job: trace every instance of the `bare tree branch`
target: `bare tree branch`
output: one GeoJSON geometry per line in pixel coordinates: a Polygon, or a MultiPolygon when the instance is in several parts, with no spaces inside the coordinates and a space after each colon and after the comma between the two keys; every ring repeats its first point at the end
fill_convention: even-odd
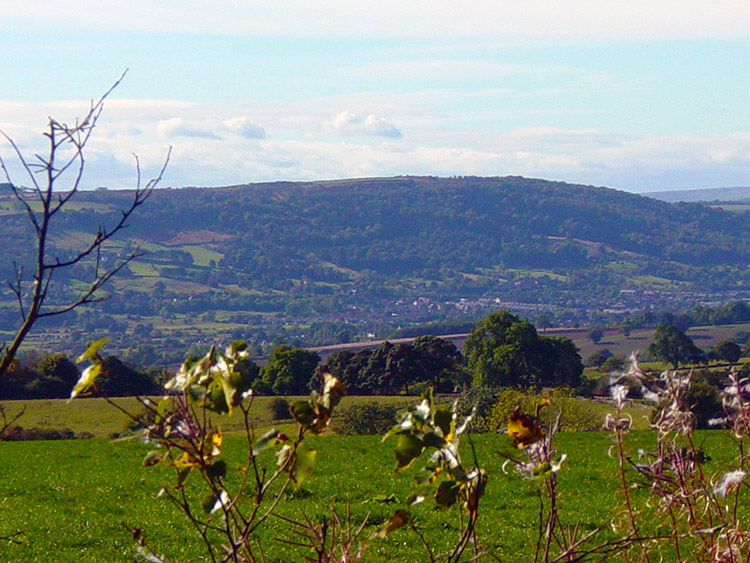
{"type": "Polygon", "coordinates": [[[7,371],[21,344],[37,320],[66,313],[79,307],[107,299],[97,292],[130,262],[143,254],[136,249],[109,269],[102,269],[102,250],[113,237],[128,226],[128,220],[138,207],[144,204],[162,179],[171,157],[171,147],[157,175],[142,186],[140,160],[135,156],[136,184],[131,201],[112,225],[100,225],[90,240],[80,249],[65,259],[50,256],[49,242],[53,227],[53,219],[71,200],[80,189],[86,161],[83,153],[103,110],[104,102],[126,75],[127,69],[97,101],[92,100],[86,114],[72,126],[49,117],[47,131],[43,134],[48,140],[48,153],[43,156],[34,154],[35,162],[30,162],[22,153],[18,145],[4,131],[0,133],[10,145],[19,163],[33,186],[34,197],[39,203],[32,205],[25,194],[15,186],[5,162],[0,158],[0,165],[16,199],[20,202],[36,235],[33,273],[30,280],[24,280],[22,267],[16,266],[16,279],[8,284],[17,301],[22,321],[12,341],[0,345],[0,378],[7,371]],[[91,259],[94,259],[94,273],[88,287],[67,302],[50,306],[45,302],[53,290],[52,284],[55,273],[91,259]],[[64,192],[56,189],[64,175],[70,183],[64,192]],[[71,155],[60,154],[62,150],[71,150],[71,155]],[[30,282],[28,292],[24,286],[30,282]]]}

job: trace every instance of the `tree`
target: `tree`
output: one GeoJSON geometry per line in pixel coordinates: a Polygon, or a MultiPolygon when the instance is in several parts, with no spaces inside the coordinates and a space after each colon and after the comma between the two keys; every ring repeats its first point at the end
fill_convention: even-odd
{"type": "Polygon", "coordinates": [[[69,396],[71,390],[77,381],[80,375],[78,368],[68,357],[61,353],[56,353],[44,357],[36,364],[35,369],[42,384],[42,394],[38,397],[60,398],[64,398],[69,396]]]}
{"type": "Polygon", "coordinates": [[[418,356],[422,375],[420,380],[432,383],[435,391],[449,393],[468,384],[466,372],[462,365],[462,355],[451,341],[433,336],[425,335],[417,338],[413,341],[412,345],[418,356]]]}
{"type": "Polygon", "coordinates": [[[392,394],[402,390],[407,394],[409,393],[409,385],[421,380],[419,359],[412,346],[401,344],[393,344],[389,342],[384,342],[371,353],[368,359],[367,364],[360,373],[361,384],[373,393],[380,394],[392,394]]]}
{"type": "Polygon", "coordinates": [[[584,366],[577,347],[570,339],[563,337],[540,338],[542,371],[538,379],[539,383],[546,384],[563,385],[571,387],[576,387],[580,385],[584,366]]]}
{"type": "Polygon", "coordinates": [[[596,327],[589,330],[587,334],[588,337],[593,343],[598,344],[604,336],[604,330],[598,327],[596,327]]]}
{"type": "Polygon", "coordinates": [[[307,385],[320,361],[318,354],[286,344],[282,344],[275,347],[272,351],[265,366],[261,367],[261,378],[269,387],[275,395],[299,395],[307,393],[307,385]]]}
{"type": "MultiPolygon", "coordinates": [[[[156,383],[152,377],[145,373],[137,370],[123,362],[115,356],[109,355],[102,358],[101,363],[101,375],[97,378],[96,390],[98,395],[109,397],[145,395],[153,395],[162,392],[161,386],[156,383]]],[[[70,386],[67,391],[70,392],[70,386]]]]}
{"type": "Polygon", "coordinates": [[[169,151],[157,176],[141,185],[139,159],[135,160],[137,181],[129,205],[122,209],[119,218],[109,225],[99,225],[97,230],[83,246],[73,251],[54,250],[52,242],[59,221],[80,188],[85,164],[84,151],[103,109],[105,100],[124,78],[124,74],[96,102],[92,101],[88,112],[71,126],[50,117],[45,134],[48,144],[47,155],[34,155],[33,159],[27,158],[13,139],[0,129],[1,134],[10,145],[32,188],[31,197],[15,185],[5,161],[0,158],[0,165],[13,194],[29,221],[35,238],[35,245],[30,277],[26,275],[23,264],[14,264],[15,278],[9,284],[17,302],[21,320],[10,343],[0,343],[0,378],[7,372],[23,341],[37,321],[66,313],[81,306],[104,300],[99,290],[129,262],[142,254],[138,248],[109,268],[103,267],[102,252],[109,241],[119,232],[125,228],[132,213],[147,200],[165,172],[169,159],[169,151]],[[63,300],[56,282],[79,265],[90,265],[91,274],[86,287],[63,300]]]}
{"type": "Polygon", "coordinates": [[[724,340],[717,343],[711,350],[711,355],[718,359],[723,360],[731,364],[736,364],[742,355],[742,348],[735,342],[727,340],[724,340]]]}
{"type": "Polygon", "coordinates": [[[469,335],[464,344],[464,353],[474,385],[498,386],[529,385],[537,387],[544,385],[576,385],[583,370],[582,362],[574,345],[568,339],[547,338],[539,337],[533,325],[504,310],[499,310],[478,322],[476,327],[469,335]]]}
{"type": "Polygon", "coordinates": [[[317,368],[315,374],[308,384],[309,389],[319,389],[322,379],[322,374],[329,373],[338,378],[345,387],[349,395],[372,394],[372,390],[361,377],[367,366],[373,350],[367,349],[361,349],[354,352],[347,350],[333,352],[317,368]]]}
{"type": "Polygon", "coordinates": [[[701,350],[696,347],[692,340],[682,331],[673,325],[659,325],[656,329],[653,342],[648,346],[648,352],[657,359],[670,363],[675,370],[678,369],[680,363],[688,363],[698,361],[702,354],[701,350]]]}

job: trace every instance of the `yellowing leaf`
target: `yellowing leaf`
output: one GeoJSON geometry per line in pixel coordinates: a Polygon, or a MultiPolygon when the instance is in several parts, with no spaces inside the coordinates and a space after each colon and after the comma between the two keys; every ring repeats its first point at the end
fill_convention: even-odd
{"type": "Polygon", "coordinates": [[[523,449],[543,439],[544,435],[541,429],[537,418],[520,412],[520,407],[517,407],[510,416],[507,429],[509,435],[514,437],[513,446],[518,448],[523,449]]]}
{"type": "Polygon", "coordinates": [[[390,533],[406,525],[410,520],[410,515],[405,509],[399,509],[394,512],[394,514],[379,527],[374,532],[371,537],[374,538],[385,538],[390,533]]]}
{"type": "Polygon", "coordinates": [[[340,401],[342,397],[346,396],[346,391],[343,385],[338,379],[329,373],[323,374],[324,381],[322,402],[324,406],[329,410],[332,410],[340,401]]]}
{"type": "Polygon", "coordinates": [[[76,363],[82,362],[86,360],[91,360],[96,359],[98,355],[98,350],[108,341],[107,337],[91,342],[83,353],[75,359],[76,363]]]}
{"type": "Polygon", "coordinates": [[[78,381],[73,388],[69,401],[88,390],[94,382],[96,378],[101,372],[101,364],[96,363],[86,368],[81,375],[78,381]]]}
{"type": "Polygon", "coordinates": [[[165,454],[166,453],[158,450],[153,450],[148,453],[142,462],[142,465],[145,467],[153,466],[161,462],[165,454]]]}
{"type": "Polygon", "coordinates": [[[287,440],[287,436],[275,429],[272,429],[265,433],[253,443],[252,453],[255,457],[264,450],[284,442],[287,440]]]}

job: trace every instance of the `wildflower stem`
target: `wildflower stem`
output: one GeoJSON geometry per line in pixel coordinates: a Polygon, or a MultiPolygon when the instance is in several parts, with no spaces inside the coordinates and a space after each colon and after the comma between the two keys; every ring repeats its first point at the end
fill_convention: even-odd
{"type": "Polygon", "coordinates": [[[618,451],[619,471],[627,513],[630,521],[631,529],[632,534],[636,536],[638,544],[641,550],[643,557],[646,562],[650,563],[650,559],[647,550],[640,537],[633,510],[628,489],[627,481],[625,473],[625,456],[623,446],[622,431],[616,428],[615,433],[617,443],[618,451]]]}

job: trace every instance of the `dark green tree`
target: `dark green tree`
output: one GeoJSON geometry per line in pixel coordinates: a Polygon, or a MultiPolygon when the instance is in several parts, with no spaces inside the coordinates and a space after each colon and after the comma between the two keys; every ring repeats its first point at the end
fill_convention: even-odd
{"type": "Polygon", "coordinates": [[[648,352],[654,357],[660,360],[670,363],[674,369],[678,369],[679,365],[698,361],[702,354],[701,350],[696,347],[692,340],[682,331],[673,325],[659,325],[656,329],[653,342],[648,346],[648,352]]]}
{"type": "Polygon", "coordinates": [[[542,371],[538,382],[542,384],[563,385],[571,387],[576,387],[580,385],[584,366],[577,347],[570,339],[563,337],[542,337],[540,342],[542,351],[541,356],[542,371]]]}
{"type": "Polygon", "coordinates": [[[275,395],[301,395],[308,392],[307,386],[320,360],[319,354],[285,344],[281,344],[275,347],[272,351],[265,366],[261,368],[260,376],[262,380],[275,395]]]}
{"type": "Polygon", "coordinates": [[[464,353],[474,386],[498,386],[527,385],[538,387],[545,385],[576,385],[583,370],[582,362],[574,345],[566,339],[543,338],[538,335],[533,325],[504,310],[500,310],[479,321],[464,343],[464,353]]]}
{"type": "Polygon", "coordinates": [[[468,375],[462,365],[463,357],[452,341],[427,335],[416,338],[412,344],[420,363],[421,373],[420,380],[432,383],[435,391],[449,393],[466,386],[469,382],[468,375]]]}
{"type": "Polygon", "coordinates": [[[98,395],[111,397],[120,396],[153,395],[162,392],[161,386],[156,383],[151,375],[136,369],[125,363],[115,356],[110,355],[103,358],[101,362],[102,374],[97,378],[96,391],[98,395]]]}
{"type": "Polygon", "coordinates": [[[600,342],[604,335],[604,330],[598,327],[594,327],[588,331],[587,335],[590,340],[596,344],[600,342]]]}
{"type": "Polygon", "coordinates": [[[310,381],[309,388],[315,390],[320,388],[321,374],[330,373],[339,379],[345,387],[349,395],[373,394],[373,390],[362,377],[373,351],[370,349],[360,349],[355,352],[348,350],[334,352],[327,357],[324,362],[319,365],[314,376],[310,381]]]}
{"type": "Polygon", "coordinates": [[[361,380],[366,387],[376,394],[392,394],[403,390],[408,395],[410,385],[423,380],[420,359],[412,346],[404,344],[393,344],[389,342],[385,342],[372,352],[365,368],[361,373],[361,380]]]}
{"type": "Polygon", "coordinates": [[[40,380],[41,386],[39,398],[66,398],[70,396],[70,391],[78,380],[80,373],[76,365],[68,357],[61,353],[56,353],[41,358],[37,363],[34,369],[37,373],[37,376],[40,380]]]}
{"type": "Polygon", "coordinates": [[[737,343],[729,340],[724,340],[717,343],[711,350],[711,355],[717,359],[723,360],[732,364],[736,364],[742,355],[742,349],[737,343]]]}

